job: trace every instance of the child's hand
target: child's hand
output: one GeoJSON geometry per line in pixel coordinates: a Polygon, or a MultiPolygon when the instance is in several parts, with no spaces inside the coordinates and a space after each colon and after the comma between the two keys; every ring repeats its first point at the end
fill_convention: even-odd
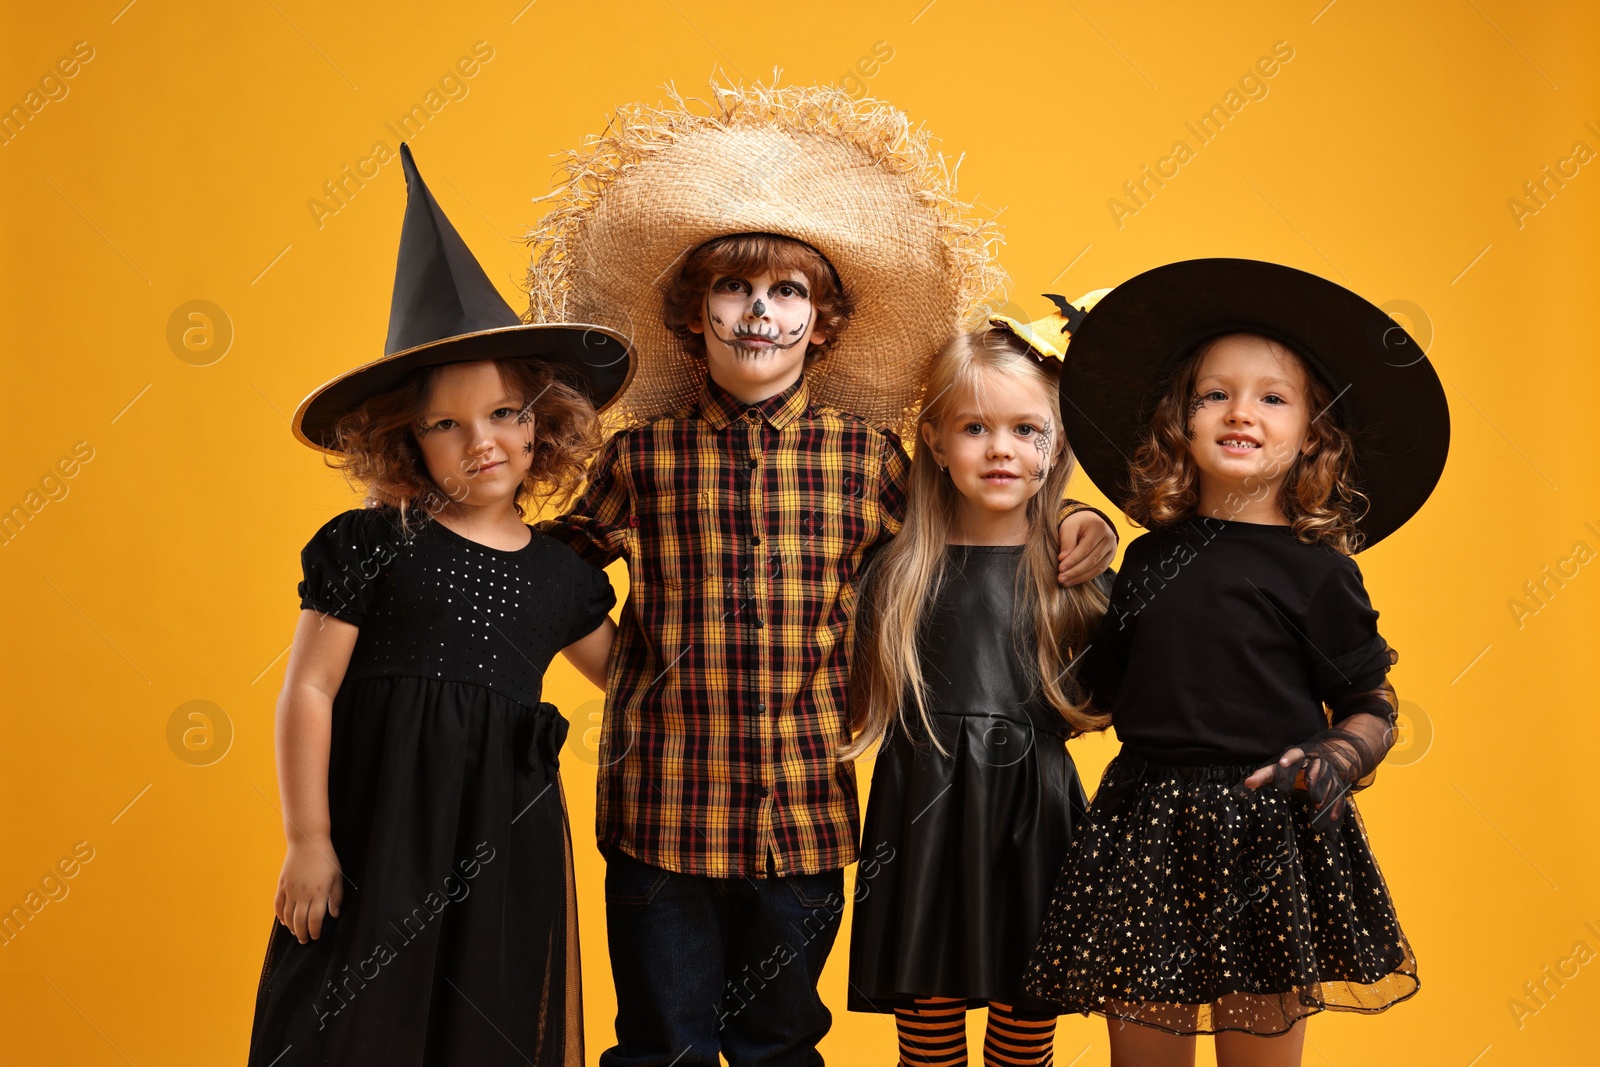
{"type": "Polygon", "coordinates": [[[1085,510],[1074,513],[1062,521],[1059,533],[1059,560],[1058,581],[1065,588],[1096,578],[1110,566],[1115,556],[1117,537],[1115,530],[1095,512],[1085,510]]]}
{"type": "Polygon", "coordinates": [[[301,945],[321,936],[325,914],[338,918],[343,895],[342,871],[330,840],[323,838],[316,840],[308,839],[289,843],[274,904],[277,919],[294,933],[301,945]]]}
{"type": "MultiPolygon", "coordinates": [[[[1279,768],[1299,767],[1305,757],[1304,751],[1297,747],[1291,747],[1275,762],[1264,765],[1253,772],[1239,784],[1244,788],[1255,789],[1273,782],[1279,774],[1279,768]]],[[[1292,788],[1303,791],[1306,787],[1303,769],[1298,769],[1292,788]]]]}

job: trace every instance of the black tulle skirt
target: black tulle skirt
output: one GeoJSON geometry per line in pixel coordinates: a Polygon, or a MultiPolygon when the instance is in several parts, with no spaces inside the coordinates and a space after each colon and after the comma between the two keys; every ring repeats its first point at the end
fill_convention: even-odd
{"type": "Polygon", "coordinates": [[[1050,1012],[1020,993],[1022,975],[1076,822],[1082,819],[1088,803],[1057,723],[1053,733],[1021,718],[934,713],[948,756],[896,729],[885,742],[876,759],[858,863],[850,948],[848,1008],[855,1011],[887,1012],[923,997],[965,998],[973,1008],[995,999],[1025,1010],[1050,1012]]]}
{"type": "Polygon", "coordinates": [[[1123,753],[1113,761],[1067,856],[1024,984],[1029,993],[1070,1012],[1093,1012],[1183,1034],[1235,1031],[1266,1035],[1282,1033],[1303,1017],[1325,1009],[1375,1013],[1411,996],[1418,988],[1416,964],[1353,803],[1331,829],[1313,830],[1305,800],[1271,790],[1235,790],[1253,766],[1179,767],[1148,763],[1123,753]]]}
{"type": "Polygon", "coordinates": [[[249,1060],[252,1067],[340,1064],[429,1065],[490,1064],[577,1067],[584,1062],[570,838],[555,760],[567,725],[548,703],[529,708],[478,686],[406,677],[347,681],[334,703],[328,787],[334,849],[346,877],[341,915],[326,922],[321,938],[302,945],[275,920],[258,991],[249,1060]]]}

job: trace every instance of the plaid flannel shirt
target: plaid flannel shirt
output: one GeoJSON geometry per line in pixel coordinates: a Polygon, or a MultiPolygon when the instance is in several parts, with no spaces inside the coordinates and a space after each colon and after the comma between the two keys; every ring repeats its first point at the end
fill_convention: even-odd
{"type": "MultiPolygon", "coordinates": [[[[794,387],[755,405],[744,404],[708,380],[695,406],[615,435],[594,462],[586,491],[570,513],[539,526],[598,567],[627,556],[631,586],[609,663],[606,708],[601,732],[597,836],[602,852],[614,847],[648,864],[683,873],[716,877],[813,874],[838,869],[856,860],[859,797],[852,764],[838,762],[837,750],[848,738],[846,695],[858,581],[870,553],[898,532],[904,518],[909,461],[896,435],[833,409],[811,404],[803,377],[794,387]]],[[[1065,501],[1062,515],[1083,506],[1065,501]]]]}
{"type": "Polygon", "coordinates": [[[610,663],[606,710],[601,733],[597,832],[602,850],[616,847],[646,863],[678,872],[717,877],[812,874],[841,868],[855,859],[859,828],[854,767],[838,762],[837,749],[848,737],[845,705],[857,581],[870,551],[897,533],[903,519],[909,461],[896,436],[851,416],[811,404],[803,378],[790,389],[759,404],[745,405],[708,381],[695,407],[615,435],[595,461],[587,490],[570,514],[541,526],[598,567],[627,556],[631,585],[610,663]]]}

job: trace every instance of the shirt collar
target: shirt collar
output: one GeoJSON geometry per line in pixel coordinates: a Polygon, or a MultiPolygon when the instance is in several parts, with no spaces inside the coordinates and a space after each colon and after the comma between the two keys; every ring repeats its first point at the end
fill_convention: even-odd
{"type": "Polygon", "coordinates": [[[699,404],[702,417],[715,430],[720,431],[736,420],[751,412],[764,419],[775,429],[782,429],[801,415],[810,404],[804,374],[792,386],[782,392],[755,404],[750,404],[734,398],[707,376],[701,394],[699,404]]]}

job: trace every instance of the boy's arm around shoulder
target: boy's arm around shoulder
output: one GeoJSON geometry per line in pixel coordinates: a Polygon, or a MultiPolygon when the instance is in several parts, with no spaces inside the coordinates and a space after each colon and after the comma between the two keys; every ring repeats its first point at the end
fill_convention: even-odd
{"type": "Polygon", "coordinates": [[[890,537],[897,534],[904,523],[907,507],[910,471],[910,460],[897,433],[888,429],[881,429],[877,499],[883,528],[890,537]]]}
{"type": "Polygon", "coordinates": [[[586,487],[576,504],[564,515],[536,524],[537,529],[566,545],[594,567],[603,568],[627,553],[628,532],[634,521],[632,496],[626,469],[629,433],[622,430],[607,441],[591,464],[586,487]]]}
{"type": "Polygon", "coordinates": [[[1096,508],[1082,502],[1067,498],[1061,501],[1058,513],[1059,530],[1058,581],[1064,588],[1097,578],[1109,568],[1115,556],[1119,536],[1110,519],[1096,508]]]}

